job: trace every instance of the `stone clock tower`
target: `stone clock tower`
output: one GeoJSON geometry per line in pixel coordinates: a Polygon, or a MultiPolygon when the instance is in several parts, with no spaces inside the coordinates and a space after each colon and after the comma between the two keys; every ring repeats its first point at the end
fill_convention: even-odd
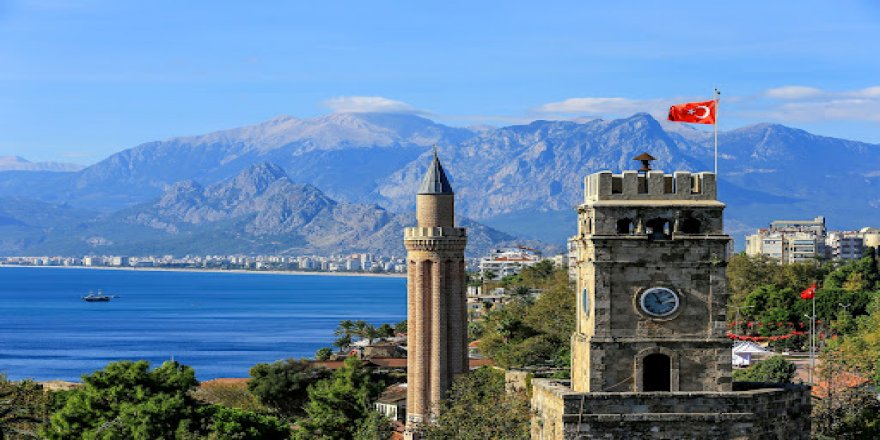
{"type": "Polygon", "coordinates": [[[608,172],[591,175],[585,181],[585,200],[579,209],[578,235],[573,238],[578,249],[577,272],[578,309],[576,330],[572,340],[572,386],[575,391],[731,391],[731,349],[725,326],[727,293],[724,264],[730,239],[723,231],[722,214],[725,205],[716,200],[716,177],[710,173],[694,174],[683,172],[667,175],[660,171],[632,172],[616,176],[608,172]]]}
{"type": "Polygon", "coordinates": [[[809,439],[810,430],[810,388],[791,384],[732,383],[731,343],[725,334],[727,292],[725,270],[730,239],[723,231],[723,203],[717,200],[715,174],[651,171],[647,160],[654,159],[645,154],[636,159],[646,161],[642,171],[600,172],[585,177],[585,199],[578,209],[578,233],[570,241],[576,251],[577,325],[571,341],[572,355],[571,380],[533,379],[531,439],[543,440],[632,439],[809,439]]]}

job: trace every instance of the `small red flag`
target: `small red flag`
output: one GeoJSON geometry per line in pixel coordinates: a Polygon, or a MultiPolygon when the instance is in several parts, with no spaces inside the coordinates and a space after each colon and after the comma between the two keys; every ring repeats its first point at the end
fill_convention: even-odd
{"type": "Polygon", "coordinates": [[[810,300],[814,298],[816,291],[816,283],[813,283],[811,286],[801,292],[800,295],[801,299],[808,300],[810,300]]]}
{"type": "Polygon", "coordinates": [[[716,101],[711,101],[686,103],[671,106],[669,111],[668,118],[669,121],[690,123],[707,124],[716,124],[716,101]]]}

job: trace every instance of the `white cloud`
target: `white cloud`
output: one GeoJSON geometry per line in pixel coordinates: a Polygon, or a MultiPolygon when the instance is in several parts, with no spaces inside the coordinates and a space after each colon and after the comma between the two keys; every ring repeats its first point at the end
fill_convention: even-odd
{"type": "Polygon", "coordinates": [[[634,99],[618,97],[579,97],[545,104],[534,110],[538,113],[552,115],[581,115],[592,116],[625,115],[641,112],[646,112],[655,115],[665,116],[669,106],[679,102],[677,99],[634,99]]]}
{"type": "Polygon", "coordinates": [[[812,87],[802,86],[782,86],[784,87],[772,88],[765,91],[764,95],[771,98],[787,100],[794,100],[817,97],[822,95],[824,92],[820,89],[812,87]]]}
{"type": "Polygon", "coordinates": [[[788,101],[781,103],[770,103],[762,110],[752,113],[757,116],[788,122],[806,122],[840,120],[869,121],[880,122],[880,86],[873,86],[857,90],[843,91],[831,91],[805,86],[787,86],[766,90],[762,96],[769,98],[788,101]]]}
{"type": "Polygon", "coordinates": [[[342,96],[332,98],[324,101],[323,105],[328,108],[337,113],[345,113],[349,112],[356,113],[374,112],[397,113],[424,113],[407,103],[379,96],[342,96]]]}
{"type": "Polygon", "coordinates": [[[874,86],[855,91],[850,93],[852,96],[866,98],[880,98],[880,86],[874,86]]]}

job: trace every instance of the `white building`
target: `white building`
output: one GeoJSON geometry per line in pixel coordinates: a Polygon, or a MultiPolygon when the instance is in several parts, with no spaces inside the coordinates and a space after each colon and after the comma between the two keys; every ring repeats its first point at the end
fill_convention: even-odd
{"type": "Polygon", "coordinates": [[[518,274],[523,268],[536,264],[542,260],[540,252],[536,250],[523,247],[518,248],[498,249],[492,251],[485,257],[480,260],[479,269],[482,277],[486,280],[500,280],[507,276],[518,274]]]}
{"type": "Polygon", "coordinates": [[[825,218],[820,216],[813,220],[799,221],[773,221],[769,229],[761,229],[746,238],[746,253],[751,256],[762,255],[778,260],[784,264],[814,261],[826,257],[825,243],[826,237],[825,218]]]}
{"type": "Polygon", "coordinates": [[[861,258],[865,249],[865,241],[863,235],[858,231],[831,231],[826,238],[826,248],[829,258],[834,259],[839,259],[848,260],[861,258]]]}

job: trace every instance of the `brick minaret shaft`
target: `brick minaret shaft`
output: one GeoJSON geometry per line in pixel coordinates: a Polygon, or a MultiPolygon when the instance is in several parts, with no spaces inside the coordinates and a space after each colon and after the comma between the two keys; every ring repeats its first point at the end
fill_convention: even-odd
{"type": "Polygon", "coordinates": [[[435,151],[433,160],[420,186],[416,201],[417,227],[406,228],[404,241],[408,252],[408,349],[407,439],[418,439],[421,424],[430,423],[437,405],[449,388],[454,377],[468,370],[466,295],[464,252],[466,241],[466,230],[454,226],[454,194],[435,151]]]}

